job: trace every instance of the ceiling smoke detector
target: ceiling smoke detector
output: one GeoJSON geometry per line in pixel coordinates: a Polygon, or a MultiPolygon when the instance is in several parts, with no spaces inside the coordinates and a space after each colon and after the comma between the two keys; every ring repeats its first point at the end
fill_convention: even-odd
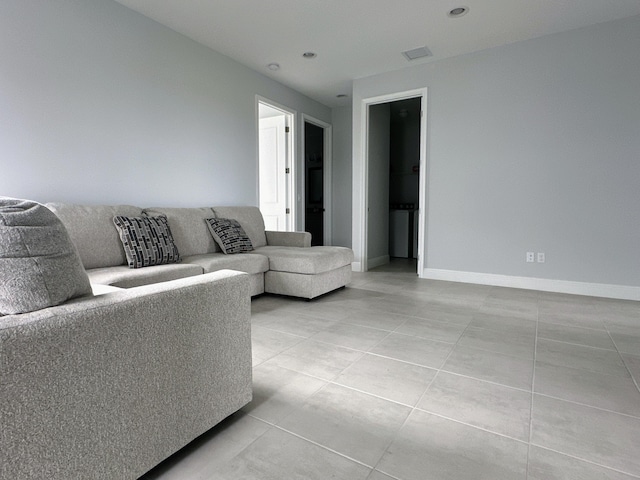
{"type": "Polygon", "coordinates": [[[267,65],[267,68],[272,71],[276,71],[280,69],[280,65],[277,63],[271,63],[267,65]]]}
{"type": "Polygon", "coordinates": [[[303,58],[308,59],[313,59],[317,57],[317,55],[315,52],[307,51],[302,54],[303,58]]]}
{"type": "Polygon", "coordinates": [[[468,7],[461,6],[463,7],[457,7],[452,9],[448,12],[448,16],[452,18],[457,18],[465,15],[469,11],[468,7]]]}
{"type": "Polygon", "coordinates": [[[425,46],[402,52],[407,60],[411,61],[422,58],[432,56],[431,51],[425,46]]]}

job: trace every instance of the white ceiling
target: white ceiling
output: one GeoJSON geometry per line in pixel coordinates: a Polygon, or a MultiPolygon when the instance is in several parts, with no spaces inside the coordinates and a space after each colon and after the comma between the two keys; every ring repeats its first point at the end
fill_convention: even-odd
{"type": "Polygon", "coordinates": [[[245,65],[332,107],[349,103],[351,98],[339,99],[335,96],[342,93],[350,95],[352,79],[358,78],[554,33],[640,14],[640,0],[312,0],[115,0],[120,3],[245,65]],[[432,57],[408,62],[401,52],[426,45],[433,53],[432,57]],[[469,6],[469,13],[459,18],[449,18],[446,12],[457,6],[469,6]],[[317,52],[317,58],[310,60],[301,57],[305,51],[317,52]],[[277,71],[271,71],[266,66],[274,61],[282,67],[277,71]]]}

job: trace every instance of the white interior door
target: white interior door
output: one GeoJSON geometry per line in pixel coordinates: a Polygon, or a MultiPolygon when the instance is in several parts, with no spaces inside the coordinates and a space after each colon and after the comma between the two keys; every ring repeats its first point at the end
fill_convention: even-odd
{"type": "Polygon", "coordinates": [[[263,215],[266,229],[274,231],[287,231],[287,189],[286,158],[287,154],[286,135],[286,115],[272,117],[260,119],[259,136],[259,207],[263,215]]]}

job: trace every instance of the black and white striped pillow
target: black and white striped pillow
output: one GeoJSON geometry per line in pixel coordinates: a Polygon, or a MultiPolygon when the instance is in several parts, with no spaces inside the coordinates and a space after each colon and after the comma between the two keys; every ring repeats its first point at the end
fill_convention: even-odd
{"type": "Polygon", "coordinates": [[[127,259],[128,264],[131,269],[164,264],[179,263],[181,259],[165,216],[149,217],[136,217],[114,216],[113,221],[119,233],[127,259]]]}
{"type": "Polygon", "coordinates": [[[214,239],[225,254],[232,254],[253,251],[253,246],[248,236],[237,220],[229,219],[210,218],[206,219],[207,225],[214,239]]]}

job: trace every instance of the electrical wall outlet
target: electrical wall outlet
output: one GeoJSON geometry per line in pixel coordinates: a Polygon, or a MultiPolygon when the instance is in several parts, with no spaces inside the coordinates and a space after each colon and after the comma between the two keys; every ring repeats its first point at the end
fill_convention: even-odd
{"type": "Polygon", "coordinates": [[[545,263],[545,253],[543,252],[538,252],[537,255],[537,263],[545,263]]]}
{"type": "Polygon", "coordinates": [[[528,263],[532,263],[535,261],[534,258],[534,252],[526,252],[526,262],[528,263]]]}

